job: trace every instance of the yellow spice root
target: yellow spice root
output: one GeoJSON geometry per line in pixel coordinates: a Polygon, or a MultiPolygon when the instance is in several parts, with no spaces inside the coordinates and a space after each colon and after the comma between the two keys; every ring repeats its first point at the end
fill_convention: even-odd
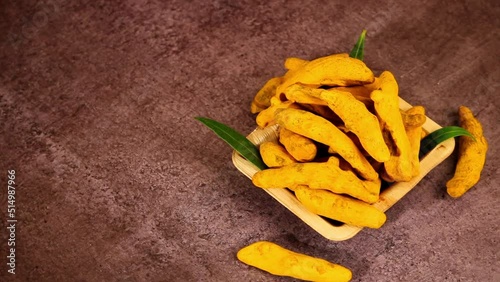
{"type": "Polygon", "coordinates": [[[422,106],[415,106],[406,111],[400,110],[400,111],[405,128],[414,127],[421,127],[425,122],[426,121],[425,110],[422,106]]]}
{"type": "MultiPolygon", "coordinates": [[[[285,94],[288,100],[293,101],[299,103],[307,104],[322,105],[327,105],[327,102],[317,97],[312,96],[307,90],[308,88],[302,85],[298,84],[293,84],[286,88],[283,93],[285,94]]],[[[320,89],[315,89],[318,91],[323,91],[320,89]]]]}
{"type": "Polygon", "coordinates": [[[369,112],[365,105],[349,93],[344,92],[333,89],[319,92],[320,98],[328,103],[328,105],[344,122],[347,129],[352,132],[358,137],[361,144],[368,154],[372,156],[376,161],[383,162],[389,160],[390,156],[389,150],[383,138],[379,122],[376,116],[369,112]]]}
{"type": "Polygon", "coordinates": [[[363,155],[350,138],[329,121],[324,118],[303,110],[291,109],[283,109],[276,112],[276,122],[282,127],[323,144],[327,145],[350,163],[355,170],[359,172],[361,176],[368,180],[373,180],[378,179],[378,174],[363,155]]]}
{"type": "Polygon", "coordinates": [[[316,214],[330,218],[347,224],[372,228],[379,228],[386,222],[386,215],[371,205],[361,201],[333,193],[329,191],[316,189],[312,189],[306,186],[299,185],[294,190],[297,199],[310,211],[316,214]]]}
{"type": "Polygon", "coordinates": [[[459,157],[454,176],[452,179],[447,182],[447,193],[454,198],[458,198],[464,194],[480,180],[480,175],[485,163],[488,144],[483,134],[482,125],[474,116],[471,110],[464,106],[459,107],[460,126],[466,129],[476,138],[475,142],[471,137],[461,136],[459,138],[459,157]]]}
{"type": "Polygon", "coordinates": [[[395,148],[391,153],[390,159],[384,163],[385,170],[388,176],[395,181],[409,181],[412,177],[411,150],[410,143],[406,134],[402,118],[399,109],[398,85],[392,73],[385,71],[379,76],[380,89],[372,91],[371,98],[374,102],[375,109],[378,116],[384,125],[384,129],[390,133],[390,136],[394,142],[395,148]]]}
{"type": "Polygon", "coordinates": [[[336,54],[315,59],[294,70],[290,70],[287,74],[285,74],[283,83],[277,87],[276,95],[282,93],[289,86],[296,83],[318,86],[322,85],[339,86],[360,85],[374,82],[374,76],[372,72],[362,61],[346,56],[346,54],[336,54]]]}
{"type": "Polygon", "coordinates": [[[290,57],[286,59],[284,63],[284,67],[288,70],[292,70],[292,71],[302,67],[307,63],[309,62],[306,60],[294,57],[290,57]]]}
{"type": "Polygon", "coordinates": [[[251,112],[253,113],[257,113],[267,108],[271,105],[270,99],[275,95],[276,89],[282,82],[282,77],[274,77],[267,81],[263,87],[258,91],[253,100],[251,106],[251,112]]]}
{"type": "Polygon", "coordinates": [[[348,92],[353,95],[356,99],[362,102],[367,106],[371,106],[373,105],[373,101],[372,101],[370,96],[372,91],[378,89],[379,89],[380,85],[379,79],[375,77],[375,81],[372,83],[358,86],[344,87],[337,87],[331,88],[339,91],[348,92]]]}
{"type": "Polygon", "coordinates": [[[258,172],[253,176],[252,181],[255,186],[262,188],[280,188],[293,187],[297,185],[306,185],[313,189],[325,189],[338,194],[346,194],[368,203],[373,203],[377,201],[379,197],[381,182],[378,178],[372,181],[367,181],[359,179],[354,172],[347,170],[342,170],[339,166],[339,159],[334,157],[330,157],[327,162],[321,163],[312,162],[306,163],[298,163],[285,166],[278,168],[266,169],[258,172]]]}
{"type": "Polygon", "coordinates": [[[299,108],[299,106],[292,101],[289,101],[281,102],[278,98],[274,97],[271,100],[271,106],[266,109],[262,111],[257,115],[256,120],[257,125],[263,128],[273,124],[275,119],[276,110],[280,109],[289,108],[299,108]]]}
{"type": "Polygon", "coordinates": [[[306,110],[322,117],[328,120],[334,124],[343,124],[342,120],[327,106],[325,105],[305,104],[299,104],[302,109],[306,110]]]}
{"type": "Polygon", "coordinates": [[[341,118],[347,130],[353,132],[359,139],[362,146],[373,158],[379,162],[389,161],[390,155],[389,149],[384,141],[378,120],[376,116],[369,112],[365,105],[354,97],[350,92],[340,91],[335,88],[327,90],[321,89],[317,89],[295,84],[285,89],[285,94],[289,100],[295,101],[299,103],[304,103],[320,105],[325,104],[337,115],[341,118]]]}
{"type": "Polygon", "coordinates": [[[348,269],[340,265],[334,264],[322,259],[291,251],[271,242],[265,241],[258,241],[238,251],[237,258],[242,262],[270,273],[274,275],[291,277],[307,281],[330,282],[346,282],[351,280],[352,276],[352,272],[348,269]]]}
{"type": "Polygon", "coordinates": [[[426,120],[425,111],[424,107],[420,106],[415,106],[402,113],[406,133],[410,142],[411,152],[412,177],[419,175],[420,171],[420,162],[419,158],[420,144],[422,133],[422,127],[426,120]]]}
{"type": "Polygon", "coordinates": [[[262,159],[265,164],[269,167],[279,167],[297,162],[286,150],[283,146],[274,142],[269,142],[269,141],[261,144],[259,148],[262,159]]]}
{"type": "Polygon", "coordinates": [[[250,108],[251,113],[258,113],[264,110],[266,109],[264,108],[262,108],[258,106],[258,105],[253,102],[252,101],[250,108]]]}
{"type": "Polygon", "coordinates": [[[292,157],[298,161],[303,162],[310,161],[314,159],[317,153],[317,148],[313,141],[303,136],[288,130],[285,128],[280,128],[279,139],[280,143],[284,146],[286,150],[292,157]]]}

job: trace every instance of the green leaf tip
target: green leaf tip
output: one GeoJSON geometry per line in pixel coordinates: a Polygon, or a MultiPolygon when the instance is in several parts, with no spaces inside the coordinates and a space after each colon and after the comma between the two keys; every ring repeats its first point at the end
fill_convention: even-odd
{"type": "Polygon", "coordinates": [[[356,43],[350,53],[349,56],[356,59],[363,60],[364,54],[364,47],[367,30],[363,30],[356,43]]]}
{"type": "Polygon", "coordinates": [[[230,127],[226,125],[206,117],[196,117],[194,118],[202,123],[210,129],[221,139],[231,146],[235,150],[239,153],[246,159],[252,163],[257,167],[262,170],[266,168],[266,166],[263,162],[260,155],[258,148],[244,136],[235,130],[230,127]]]}
{"type": "Polygon", "coordinates": [[[431,133],[421,140],[420,147],[419,158],[421,158],[438,146],[441,143],[445,141],[450,138],[461,136],[467,136],[475,140],[477,139],[473,136],[470,132],[463,128],[458,126],[448,126],[439,129],[431,133]]]}

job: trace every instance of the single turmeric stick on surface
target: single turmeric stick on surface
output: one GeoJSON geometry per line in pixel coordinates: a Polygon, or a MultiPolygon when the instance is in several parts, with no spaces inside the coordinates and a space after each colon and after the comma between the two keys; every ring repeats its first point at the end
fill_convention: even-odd
{"type": "Polygon", "coordinates": [[[458,111],[460,119],[460,126],[467,130],[473,135],[476,140],[466,136],[459,136],[459,158],[456,167],[454,177],[446,183],[447,192],[451,197],[456,198],[460,197],[475,185],[480,179],[480,175],[485,163],[488,144],[483,134],[483,129],[481,124],[474,116],[471,110],[464,106],[460,106],[458,111]]]}
{"type": "Polygon", "coordinates": [[[239,250],[236,257],[242,262],[278,276],[286,276],[307,281],[328,282],[347,282],[351,280],[352,276],[352,272],[348,269],[340,265],[332,263],[322,259],[291,251],[271,242],[265,241],[258,241],[239,250]]]}

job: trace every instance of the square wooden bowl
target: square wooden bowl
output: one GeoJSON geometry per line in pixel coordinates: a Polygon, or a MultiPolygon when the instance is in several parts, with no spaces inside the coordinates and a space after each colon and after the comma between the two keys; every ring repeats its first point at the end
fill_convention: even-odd
{"type": "MultiPolygon", "coordinates": [[[[337,241],[343,241],[351,238],[361,231],[362,227],[345,224],[336,225],[311,212],[300,203],[291,191],[281,188],[264,189],[264,190],[321,235],[330,240],[337,241]]],[[[416,186],[419,181],[453,152],[455,145],[455,140],[452,138],[442,143],[421,160],[420,174],[408,182],[403,182],[395,183],[382,191],[380,195],[379,201],[371,205],[378,209],[385,212],[416,186]]],[[[273,141],[278,139],[278,125],[276,125],[264,129],[256,128],[247,138],[256,145],[258,145],[266,141],[273,141]]],[[[251,179],[259,169],[252,164],[235,151],[233,151],[232,159],[235,166],[239,171],[251,179]]],[[[426,121],[422,128],[427,132],[432,132],[442,127],[427,117],[426,121]]],[[[409,103],[400,98],[400,109],[406,110],[412,107],[409,103]]]]}

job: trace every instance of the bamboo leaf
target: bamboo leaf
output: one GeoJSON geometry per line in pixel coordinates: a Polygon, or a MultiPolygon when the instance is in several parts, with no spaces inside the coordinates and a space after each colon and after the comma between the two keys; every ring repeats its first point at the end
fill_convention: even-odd
{"type": "Polygon", "coordinates": [[[364,29],[358,39],[357,43],[354,46],[349,55],[350,57],[355,58],[361,60],[363,60],[364,53],[364,49],[365,39],[367,31],[365,30],[364,29]]]}
{"type": "Polygon", "coordinates": [[[261,159],[259,151],[257,147],[252,143],[244,136],[228,126],[214,120],[208,118],[202,117],[195,117],[195,119],[201,122],[214,132],[214,133],[228,144],[245,158],[256,166],[261,170],[266,168],[266,166],[261,159]]]}
{"type": "Polygon", "coordinates": [[[441,143],[450,138],[461,136],[467,136],[475,140],[475,138],[470,132],[463,128],[458,126],[447,126],[435,131],[431,133],[421,140],[420,147],[419,158],[421,158],[431,151],[441,143]]]}

